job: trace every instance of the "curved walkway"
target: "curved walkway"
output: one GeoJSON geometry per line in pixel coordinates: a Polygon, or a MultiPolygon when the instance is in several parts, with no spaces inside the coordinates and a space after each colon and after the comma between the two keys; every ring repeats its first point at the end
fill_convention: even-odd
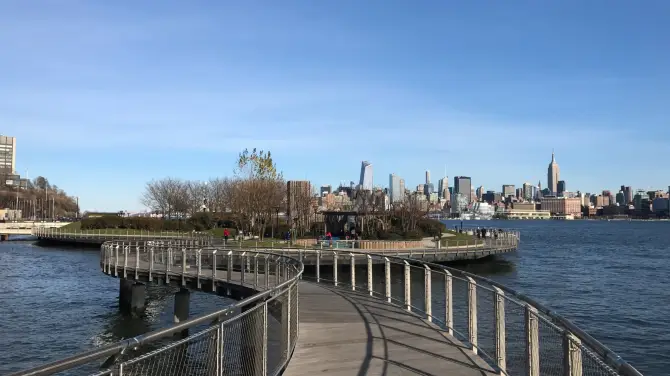
{"type": "Polygon", "coordinates": [[[300,317],[298,342],[284,376],[311,376],[320,374],[335,375],[400,375],[411,374],[428,375],[494,375],[493,371],[483,360],[446,332],[399,307],[391,305],[380,299],[338,288],[331,288],[303,281],[299,283],[300,300],[299,313],[300,317]]]}

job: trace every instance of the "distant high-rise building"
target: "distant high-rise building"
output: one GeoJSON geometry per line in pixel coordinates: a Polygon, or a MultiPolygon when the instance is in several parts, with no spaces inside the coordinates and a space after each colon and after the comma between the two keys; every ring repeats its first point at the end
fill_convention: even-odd
{"type": "Polygon", "coordinates": [[[362,161],[361,168],[359,186],[364,190],[368,190],[372,191],[373,187],[373,171],[372,164],[367,161],[362,161]]]}
{"type": "Polygon", "coordinates": [[[332,186],[330,185],[322,185],[320,188],[320,196],[323,197],[324,195],[332,193],[332,186]]]}
{"type": "Polygon", "coordinates": [[[438,197],[441,198],[445,198],[449,195],[448,191],[449,185],[448,181],[448,177],[444,177],[438,181],[438,197]]]}
{"type": "Polygon", "coordinates": [[[507,184],[502,186],[502,192],[503,198],[506,198],[510,196],[515,196],[515,185],[511,185],[507,184]]]}
{"type": "Polygon", "coordinates": [[[524,192],[522,187],[516,189],[516,196],[517,200],[523,200],[523,198],[524,192]]]}
{"type": "Polygon", "coordinates": [[[471,182],[471,178],[464,176],[455,176],[454,179],[454,190],[453,194],[458,194],[458,193],[462,194],[469,203],[471,202],[472,187],[471,182]]]}
{"type": "Polygon", "coordinates": [[[533,186],[529,183],[524,183],[522,188],[523,190],[523,196],[522,196],[524,200],[531,201],[534,197],[533,186]]]}
{"type": "Polygon", "coordinates": [[[564,180],[559,180],[557,184],[557,188],[556,195],[558,196],[562,196],[565,191],[566,193],[566,184],[564,180]]]}
{"type": "Polygon", "coordinates": [[[430,178],[430,172],[431,171],[427,170],[425,172],[425,184],[429,184],[431,183],[430,178]]]}
{"type": "Polygon", "coordinates": [[[633,202],[633,191],[631,186],[626,186],[622,185],[621,188],[622,193],[623,191],[625,203],[627,206],[633,202]]]}
{"type": "Polygon", "coordinates": [[[557,187],[560,176],[560,170],[558,165],[555,160],[555,156],[552,150],[552,158],[551,162],[548,167],[548,187],[550,194],[555,195],[557,194],[558,187],[557,187]]]}
{"type": "Polygon", "coordinates": [[[390,174],[389,179],[389,190],[390,194],[389,195],[392,203],[398,202],[403,200],[405,195],[404,180],[398,176],[394,174],[390,174]]]}
{"type": "Polygon", "coordinates": [[[616,203],[621,206],[625,205],[625,195],[623,191],[619,191],[616,195],[616,203]]]}
{"type": "Polygon", "coordinates": [[[484,192],[484,188],[483,186],[479,186],[476,190],[476,197],[478,201],[483,199],[484,192]]]}
{"type": "Polygon", "coordinates": [[[16,138],[14,137],[0,135],[0,174],[7,175],[16,174],[16,138]]]}

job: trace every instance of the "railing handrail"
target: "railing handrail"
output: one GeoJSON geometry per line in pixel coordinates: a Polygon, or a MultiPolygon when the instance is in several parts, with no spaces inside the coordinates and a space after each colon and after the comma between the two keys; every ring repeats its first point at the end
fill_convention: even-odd
{"type": "MultiPolygon", "coordinates": [[[[11,374],[10,376],[22,376],[37,375],[46,373],[50,374],[86,364],[94,360],[113,357],[122,354],[127,350],[171,336],[182,331],[208,322],[213,323],[221,321],[221,317],[236,309],[241,308],[273,296],[294,284],[300,279],[304,270],[304,266],[301,262],[290,257],[275,253],[245,249],[241,251],[236,249],[225,249],[236,254],[251,252],[257,255],[263,255],[291,262],[297,269],[295,275],[268,290],[260,291],[247,298],[229,305],[222,309],[180,322],[167,327],[151,331],[143,334],[71,356],[67,358],[45,364],[26,370],[11,374]]],[[[202,247],[193,247],[185,248],[189,251],[196,249],[200,251],[208,251],[214,247],[206,246],[202,247]]],[[[100,247],[116,246],[119,241],[107,241],[100,247]]],[[[239,314],[235,316],[229,316],[225,320],[232,320],[239,316],[239,314]]],[[[169,248],[170,244],[162,246],[169,248]]],[[[144,267],[139,270],[149,270],[144,267]]],[[[183,250],[185,247],[178,246],[183,250]]]]}
{"type": "MultiPolygon", "coordinates": [[[[544,319],[552,322],[559,331],[574,336],[579,344],[586,345],[586,349],[608,366],[625,376],[643,376],[635,368],[599,341],[550,308],[518,291],[485,277],[457,269],[426,261],[376,252],[363,252],[352,249],[284,248],[272,249],[265,247],[224,248],[217,245],[205,244],[201,246],[177,245],[179,249],[190,253],[196,251],[200,255],[204,252],[220,250],[237,254],[244,253],[262,254],[268,257],[277,257],[291,263],[299,270],[293,278],[266,291],[254,295],[221,310],[198,317],[173,326],[155,331],[65,359],[31,370],[32,372],[69,368],[74,365],[83,364],[103,357],[121,353],[127,348],[151,342],[182,330],[220,317],[233,309],[253,303],[272,295],[289,285],[297,282],[304,270],[303,257],[307,254],[317,253],[319,259],[326,254],[333,254],[336,258],[349,255],[351,259],[352,287],[355,287],[354,271],[356,257],[368,260],[368,278],[370,278],[372,258],[384,260],[387,266],[391,263],[403,265],[407,273],[410,267],[422,269],[429,275],[433,272],[465,281],[469,281],[487,290],[493,291],[497,289],[510,301],[533,310],[533,315],[541,314],[544,319]],[[296,250],[300,259],[284,255],[280,251],[296,250]]],[[[440,319],[433,316],[429,307],[424,311],[411,305],[411,302],[405,301],[409,311],[414,308],[431,318],[440,319]]],[[[149,242],[131,242],[116,241],[105,243],[102,247],[121,244],[126,245],[133,243],[145,245],[149,242]]],[[[36,373],[19,373],[15,375],[31,375],[36,373]]],[[[334,281],[337,287],[337,273],[335,272],[334,281]]],[[[175,245],[164,244],[163,247],[167,248],[175,245]]],[[[346,281],[341,281],[340,285],[347,285],[346,281]]],[[[429,286],[426,295],[431,295],[429,286]]],[[[372,288],[368,286],[369,292],[373,294],[372,288]]],[[[317,282],[320,275],[317,271],[317,282]]],[[[475,340],[472,346],[477,347],[475,340]]],[[[336,260],[333,267],[337,268],[336,260]]],[[[407,290],[407,275],[405,281],[407,290]]]]}

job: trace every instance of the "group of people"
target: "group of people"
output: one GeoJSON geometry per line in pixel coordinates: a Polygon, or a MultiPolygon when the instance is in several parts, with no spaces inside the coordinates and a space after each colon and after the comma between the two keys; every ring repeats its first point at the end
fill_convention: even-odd
{"type": "Polygon", "coordinates": [[[486,238],[488,234],[488,236],[497,239],[499,235],[501,235],[504,231],[501,229],[494,229],[480,228],[478,227],[475,231],[475,235],[479,238],[486,238]]]}

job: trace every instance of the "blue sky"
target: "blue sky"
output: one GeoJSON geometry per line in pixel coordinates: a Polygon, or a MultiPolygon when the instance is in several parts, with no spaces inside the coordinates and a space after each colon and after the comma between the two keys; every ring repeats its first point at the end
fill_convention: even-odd
{"type": "Polygon", "coordinates": [[[670,3],[666,1],[352,1],[95,1],[89,0],[35,1],[0,1],[0,133],[17,136],[18,171],[31,177],[42,175],[80,199],[83,210],[137,210],[145,181],[168,176],[199,179],[232,174],[236,155],[245,147],[269,149],[288,179],[308,179],[317,185],[357,179],[361,160],[373,162],[376,183],[387,185],[389,172],[403,176],[410,186],[420,183],[427,168],[436,180],[441,174],[472,176],[474,185],[501,190],[501,184],[546,183],[546,172],[553,147],[569,190],[598,191],[628,184],[638,188],[666,188],[670,183],[670,129],[667,106],[670,101],[670,3]]]}

